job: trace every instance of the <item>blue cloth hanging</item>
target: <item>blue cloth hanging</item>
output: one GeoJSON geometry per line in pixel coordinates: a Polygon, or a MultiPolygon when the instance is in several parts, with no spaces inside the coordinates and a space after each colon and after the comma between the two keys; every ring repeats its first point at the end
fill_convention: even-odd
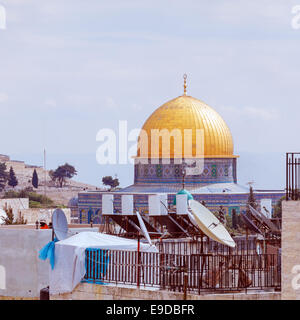
{"type": "Polygon", "coordinates": [[[103,285],[108,284],[102,281],[106,275],[107,269],[109,262],[109,250],[105,249],[86,248],[85,264],[85,268],[86,272],[85,278],[80,282],[94,283],[103,285]],[[93,252],[98,252],[98,257],[96,261],[93,261],[93,252]],[[95,277],[96,273],[97,275],[95,279],[95,277]]]}
{"type": "Polygon", "coordinates": [[[39,258],[43,260],[45,260],[48,258],[52,269],[54,269],[55,259],[55,242],[59,241],[55,238],[54,239],[54,240],[49,242],[49,243],[44,246],[39,252],[39,258]]]}

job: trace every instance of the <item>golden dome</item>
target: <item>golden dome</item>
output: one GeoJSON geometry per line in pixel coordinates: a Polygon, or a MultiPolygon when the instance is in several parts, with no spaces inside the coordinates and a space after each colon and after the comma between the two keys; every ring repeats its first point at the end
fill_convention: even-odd
{"type": "MultiPolygon", "coordinates": [[[[233,158],[233,141],[232,136],[228,127],[220,115],[212,108],[203,102],[190,96],[184,95],[169,101],[154,111],[144,124],[140,133],[137,157],[144,158],[164,158],[165,156],[162,139],[157,140],[154,144],[152,140],[152,147],[158,144],[159,155],[155,156],[151,155],[151,130],[156,129],[161,130],[166,129],[170,132],[175,129],[179,129],[182,136],[182,150],[184,150],[184,129],[192,129],[192,146],[191,144],[192,155],[185,154],[186,158],[196,155],[196,129],[202,129],[204,151],[203,156],[207,158],[233,158]],[[143,129],[147,134],[147,148],[143,148],[142,137],[146,137],[142,133],[143,129]]],[[[177,153],[174,149],[174,138],[170,143],[169,150],[170,154],[170,158],[177,158],[177,153]]]]}

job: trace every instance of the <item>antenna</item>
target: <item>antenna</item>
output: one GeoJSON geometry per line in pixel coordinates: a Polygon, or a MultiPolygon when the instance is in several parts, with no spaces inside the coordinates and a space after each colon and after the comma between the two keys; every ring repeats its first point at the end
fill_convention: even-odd
{"type": "Polygon", "coordinates": [[[44,195],[46,198],[46,186],[47,182],[46,175],[47,174],[46,171],[46,150],[44,147],[44,195]]]}
{"type": "Polygon", "coordinates": [[[183,164],[182,175],[182,189],[184,189],[185,188],[185,184],[186,170],[184,165],[183,164]]]}
{"type": "Polygon", "coordinates": [[[184,74],[183,76],[184,82],[184,86],[183,84],[184,90],[184,94],[182,95],[186,96],[186,92],[187,84],[186,85],[187,74],[184,74]]]}
{"type": "Polygon", "coordinates": [[[249,185],[249,188],[253,186],[252,185],[256,182],[252,181],[250,181],[245,184],[249,185]]]}

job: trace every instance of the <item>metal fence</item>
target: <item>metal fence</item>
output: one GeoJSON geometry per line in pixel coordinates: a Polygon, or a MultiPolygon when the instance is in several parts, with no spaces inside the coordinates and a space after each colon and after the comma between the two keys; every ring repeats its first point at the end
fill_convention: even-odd
{"type": "Polygon", "coordinates": [[[300,198],[300,153],[286,153],[286,200],[299,200],[300,198]]]}
{"type": "Polygon", "coordinates": [[[281,277],[281,269],[280,256],[273,254],[268,254],[228,255],[194,254],[188,255],[127,251],[92,249],[86,249],[86,270],[85,281],[95,283],[106,284],[104,283],[130,285],[136,287],[152,287],[172,291],[196,293],[207,292],[225,292],[255,289],[265,289],[269,288],[280,289],[281,277]]]}
{"type": "Polygon", "coordinates": [[[260,248],[258,248],[258,241],[256,237],[251,237],[247,240],[234,238],[236,246],[235,248],[231,248],[227,246],[205,237],[205,240],[201,241],[197,240],[186,240],[180,239],[176,240],[172,239],[170,241],[166,240],[162,241],[157,241],[155,244],[160,253],[189,255],[196,254],[207,254],[234,255],[240,255],[260,253],[268,253],[266,252],[262,252],[264,248],[268,245],[276,246],[277,248],[281,247],[281,239],[270,239],[259,241],[260,248]]]}

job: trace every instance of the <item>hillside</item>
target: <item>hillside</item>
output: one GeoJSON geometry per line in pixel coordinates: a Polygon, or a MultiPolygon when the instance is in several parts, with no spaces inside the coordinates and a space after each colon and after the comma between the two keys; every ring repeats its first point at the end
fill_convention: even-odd
{"type": "MultiPolygon", "coordinates": [[[[38,189],[35,189],[36,193],[45,194],[54,201],[59,204],[67,205],[70,199],[77,196],[79,191],[90,190],[97,190],[96,186],[76,181],[72,179],[67,179],[65,185],[61,188],[57,187],[51,179],[49,175],[49,171],[44,169],[43,167],[27,164],[23,161],[17,160],[11,160],[9,156],[0,154],[0,162],[6,163],[7,171],[12,167],[18,180],[18,184],[15,188],[15,190],[19,190],[27,188],[32,187],[31,178],[32,180],[33,171],[36,170],[38,177],[39,181],[39,185],[38,189]]],[[[12,189],[8,185],[5,189],[5,191],[12,189]]]]}

